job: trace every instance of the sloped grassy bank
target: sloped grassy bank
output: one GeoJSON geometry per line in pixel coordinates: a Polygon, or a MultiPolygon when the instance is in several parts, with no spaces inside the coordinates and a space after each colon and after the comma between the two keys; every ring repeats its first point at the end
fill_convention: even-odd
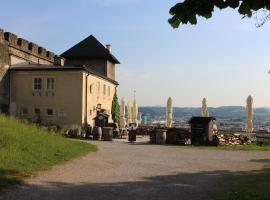
{"type": "Polygon", "coordinates": [[[39,170],[44,170],[49,168],[50,166],[64,162],[76,157],[85,155],[89,152],[98,150],[96,146],[87,143],[76,141],[72,141],[59,135],[56,135],[40,129],[34,125],[22,123],[15,119],[0,115],[0,189],[7,188],[18,184],[22,182],[24,178],[39,170]]]}

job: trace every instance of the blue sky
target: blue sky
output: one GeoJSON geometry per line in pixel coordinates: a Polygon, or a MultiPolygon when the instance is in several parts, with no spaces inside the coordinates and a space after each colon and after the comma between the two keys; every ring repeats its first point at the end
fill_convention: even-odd
{"type": "Polygon", "coordinates": [[[9,0],[1,3],[0,22],[0,27],[7,31],[16,33],[19,37],[23,37],[59,54],[89,35],[93,34],[104,44],[111,43],[113,48],[113,54],[121,61],[121,65],[117,66],[117,79],[120,84],[118,91],[119,96],[132,100],[133,90],[137,90],[137,97],[140,105],[165,105],[168,97],[172,97],[175,106],[200,106],[203,97],[207,98],[209,106],[244,105],[248,95],[253,95],[255,107],[270,106],[270,62],[270,21],[261,28],[255,28],[255,19],[244,19],[231,9],[224,11],[217,10],[211,20],[199,19],[197,26],[183,26],[178,29],[172,29],[167,22],[169,17],[168,9],[178,1],[174,0],[74,0],[57,1],[49,0],[44,1],[30,0],[9,0]]]}

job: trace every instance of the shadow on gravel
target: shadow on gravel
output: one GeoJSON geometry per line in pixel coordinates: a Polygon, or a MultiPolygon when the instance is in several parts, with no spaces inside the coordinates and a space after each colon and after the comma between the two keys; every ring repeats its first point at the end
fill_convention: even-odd
{"type": "Polygon", "coordinates": [[[184,200],[207,199],[260,199],[270,199],[270,179],[270,168],[266,168],[262,170],[247,172],[238,172],[218,171],[194,173],[183,173],[172,175],[150,177],[146,177],[140,181],[121,182],[105,183],[90,183],[72,184],[57,182],[50,182],[45,186],[28,185],[17,191],[4,194],[0,199],[15,200],[27,200],[31,199],[46,200],[62,199],[69,200],[146,200],[184,200]]]}
{"type": "Polygon", "coordinates": [[[256,162],[261,163],[270,164],[270,159],[252,159],[254,160],[250,160],[250,162],[256,162]]]}
{"type": "Polygon", "coordinates": [[[0,169],[0,189],[6,188],[12,186],[21,184],[23,181],[18,177],[19,173],[17,171],[13,170],[4,169],[0,169]]]}

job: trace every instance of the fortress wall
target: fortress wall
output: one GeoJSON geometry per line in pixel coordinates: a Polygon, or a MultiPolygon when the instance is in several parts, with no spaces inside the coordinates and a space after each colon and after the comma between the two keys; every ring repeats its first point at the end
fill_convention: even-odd
{"type": "Polygon", "coordinates": [[[55,54],[51,52],[46,50],[45,48],[41,47],[36,44],[32,42],[30,42],[22,38],[18,38],[18,36],[12,33],[8,32],[4,32],[4,39],[7,44],[9,48],[9,52],[10,56],[15,56],[20,58],[26,61],[35,63],[46,64],[53,64],[54,62],[54,58],[55,54]]]}
{"type": "Polygon", "coordinates": [[[9,90],[10,87],[9,82],[9,76],[8,69],[10,65],[16,64],[24,62],[29,62],[39,64],[53,64],[55,60],[55,54],[36,44],[32,42],[27,41],[26,39],[20,38],[16,35],[12,33],[8,32],[4,32],[4,30],[0,28],[0,112],[8,112],[10,91],[9,90]]]}

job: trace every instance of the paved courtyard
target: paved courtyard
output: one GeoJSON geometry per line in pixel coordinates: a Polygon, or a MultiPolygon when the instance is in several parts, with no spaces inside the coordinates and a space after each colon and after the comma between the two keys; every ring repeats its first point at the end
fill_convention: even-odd
{"type": "Polygon", "coordinates": [[[249,171],[262,169],[269,163],[270,157],[270,153],[261,151],[231,151],[215,150],[170,146],[149,145],[144,143],[147,138],[140,138],[138,143],[130,144],[123,140],[119,140],[112,142],[92,142],[98,145],[99,151],[95,153],[91,153],[84,157],[68,162],[63,165],[53,167],[51,170],[38,173],[36,177],[31,178],[26,181],[26,185],[1,195],[0,200],[28,200],[32,199],[45,200],[59,199],[72,200],[78,199],[83,200],[134,200],[189,199],[211,199],[211,192],[217,188],[219,182],[237,174],[249,171]]]}

